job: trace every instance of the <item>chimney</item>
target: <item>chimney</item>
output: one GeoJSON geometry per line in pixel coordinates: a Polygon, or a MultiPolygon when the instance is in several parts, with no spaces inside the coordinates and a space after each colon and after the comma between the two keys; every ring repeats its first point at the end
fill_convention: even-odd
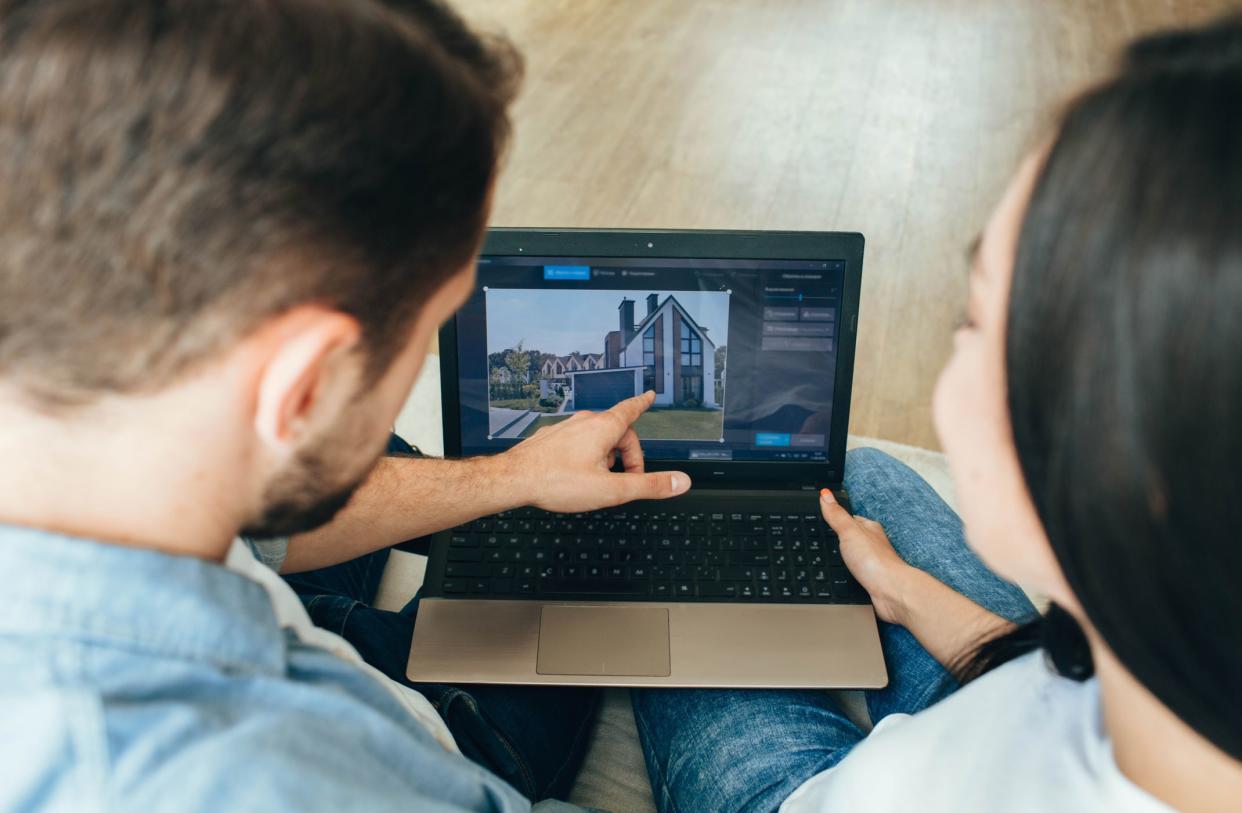
{"type": "Polygon", "coordinates": [[[619,307],[619,325],[622,338],[622,347],[627,346],[634,334],[635,325],[634,318],[634,301],[624,297],[619,307]]]}
{"type": "Polygon", "coordinates": [[[651,293],[646,297],[647,309],[646,315],[649,317],[655,312],[658,307],[658,297],[656,293],[651,293]]]}

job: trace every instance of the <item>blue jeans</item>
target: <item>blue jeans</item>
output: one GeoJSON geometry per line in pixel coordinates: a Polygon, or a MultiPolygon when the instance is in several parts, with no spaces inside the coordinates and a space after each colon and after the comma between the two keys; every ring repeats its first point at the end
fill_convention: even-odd
{"type": "MultiPolygon", "coordinates": [[[[805,781],[838,763],[866,735],[840,709],[827,691],[703,690],[645,690],[632,692],[636,720],[657,804],[662,813],[689,813],[696,811],[764,813],[774,810],[805,781]]],[[[992,574],[966,545],[960,520],[925,481],[907,466],[872,448],[848,453],[844,481],[855,513],[881,522],[900,556],[997,614],[1018,622],[1036,613],[1023,591],[992,574]]],[[[866,703],[873,723],[892,713],[917,713],[957,689],[952,678],[903,627],[881,622],[879,631],[891,682],[885,688],[866,692],[866,703]]]]}
{"type": "MultiPolygon", "coordinates": [[[[311,572],[290,575],[285,578],[302,600],[313,622],[349,640],[366,661],[389,677],[410,686],[427,697],[445,721],[463,754],[502,778],[531,799],[565,798],[580,767],[600,696],[598,689],[494,686],[450,686],[409,683],[405,674],[419,598],[415,597],[398,613],[372,607],[390,552],[386,548],[352,561],[311,572]]],[[[416,454],[405,441],[394,435],[390,440],[389,454],[416,454]]]]}

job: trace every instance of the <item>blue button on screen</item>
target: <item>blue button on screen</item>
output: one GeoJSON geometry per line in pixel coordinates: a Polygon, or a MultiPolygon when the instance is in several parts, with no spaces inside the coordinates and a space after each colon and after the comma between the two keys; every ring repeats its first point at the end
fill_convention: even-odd
{"type": "Polygon", "coordinates": [[[590,266],[561,266],[549,265],[544,267],[544,280],[581,280],[586,281],[590,279],[590,266]]]}
{"type": "Polygon", "coordinates": [[[760,432],[755,434],[755,442],[756,446],[764,446],[771,447],[791,445],[791,434],[785,433],[760,432]]]}

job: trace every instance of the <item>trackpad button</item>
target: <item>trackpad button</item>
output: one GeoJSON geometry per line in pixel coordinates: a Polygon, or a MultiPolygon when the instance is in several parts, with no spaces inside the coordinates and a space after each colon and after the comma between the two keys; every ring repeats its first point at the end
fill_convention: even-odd
{"type": "Polygon", "coordinates": [[[578,606],[547,605],[542,608],[536,673],[543,675],[577,675],[666,677],[671,675],[668,609],[655,607],[578,606]]]}

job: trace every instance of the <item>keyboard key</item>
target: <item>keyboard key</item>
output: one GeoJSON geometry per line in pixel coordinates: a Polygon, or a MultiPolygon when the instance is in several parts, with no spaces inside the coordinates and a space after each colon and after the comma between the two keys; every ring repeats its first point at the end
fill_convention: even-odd
{"type": "Polygon", "coordinates": [[[700,583],[698,586],[698,595],[701,597],[722,597],[731,598],[737,596],[738,586],[736,583],[732,583],[714,582],[715,583],[700,583]]]}
{"type": "Polygon", "coordinates": [[[829,582],[834,595],[842,597],[849,596],[853,594],[855,582],[844,568],[832,568],[829,582]]]}
{"type": "Polygon", "coordinates": [[[477,547],[481,544],[477,536],[473,534],[455,534],[450,536],[450,547],[466,548],[477,547]]]}
{"type": "Polygon", "coordinates": [[[542,594],[595,594],[618,595],[641,595],[647,592],[647,582],[632,580],[584,580],[562,579],[545,581],[540,587],[542,594]]]}
{"type": "Polygon", "coordinates": [[[488,575],[489,568],[485,565],[480,563],[447,563],[445,570],[445,574],[446,578],[482,577],[488,575]]]}
{"type": "Polygon", "coordinates": [[[447,562],[480,562],[483,558],[483,553],[481,549],[475,548],[450,548],[447,553],[447,562]]]}
{"type": "Polygon", "coordinates": [[[463,580],[451,580],[443,582],[443,592],[447,594],[456,594],[465,593],[467,589],[467,582],[463,580]]]}

